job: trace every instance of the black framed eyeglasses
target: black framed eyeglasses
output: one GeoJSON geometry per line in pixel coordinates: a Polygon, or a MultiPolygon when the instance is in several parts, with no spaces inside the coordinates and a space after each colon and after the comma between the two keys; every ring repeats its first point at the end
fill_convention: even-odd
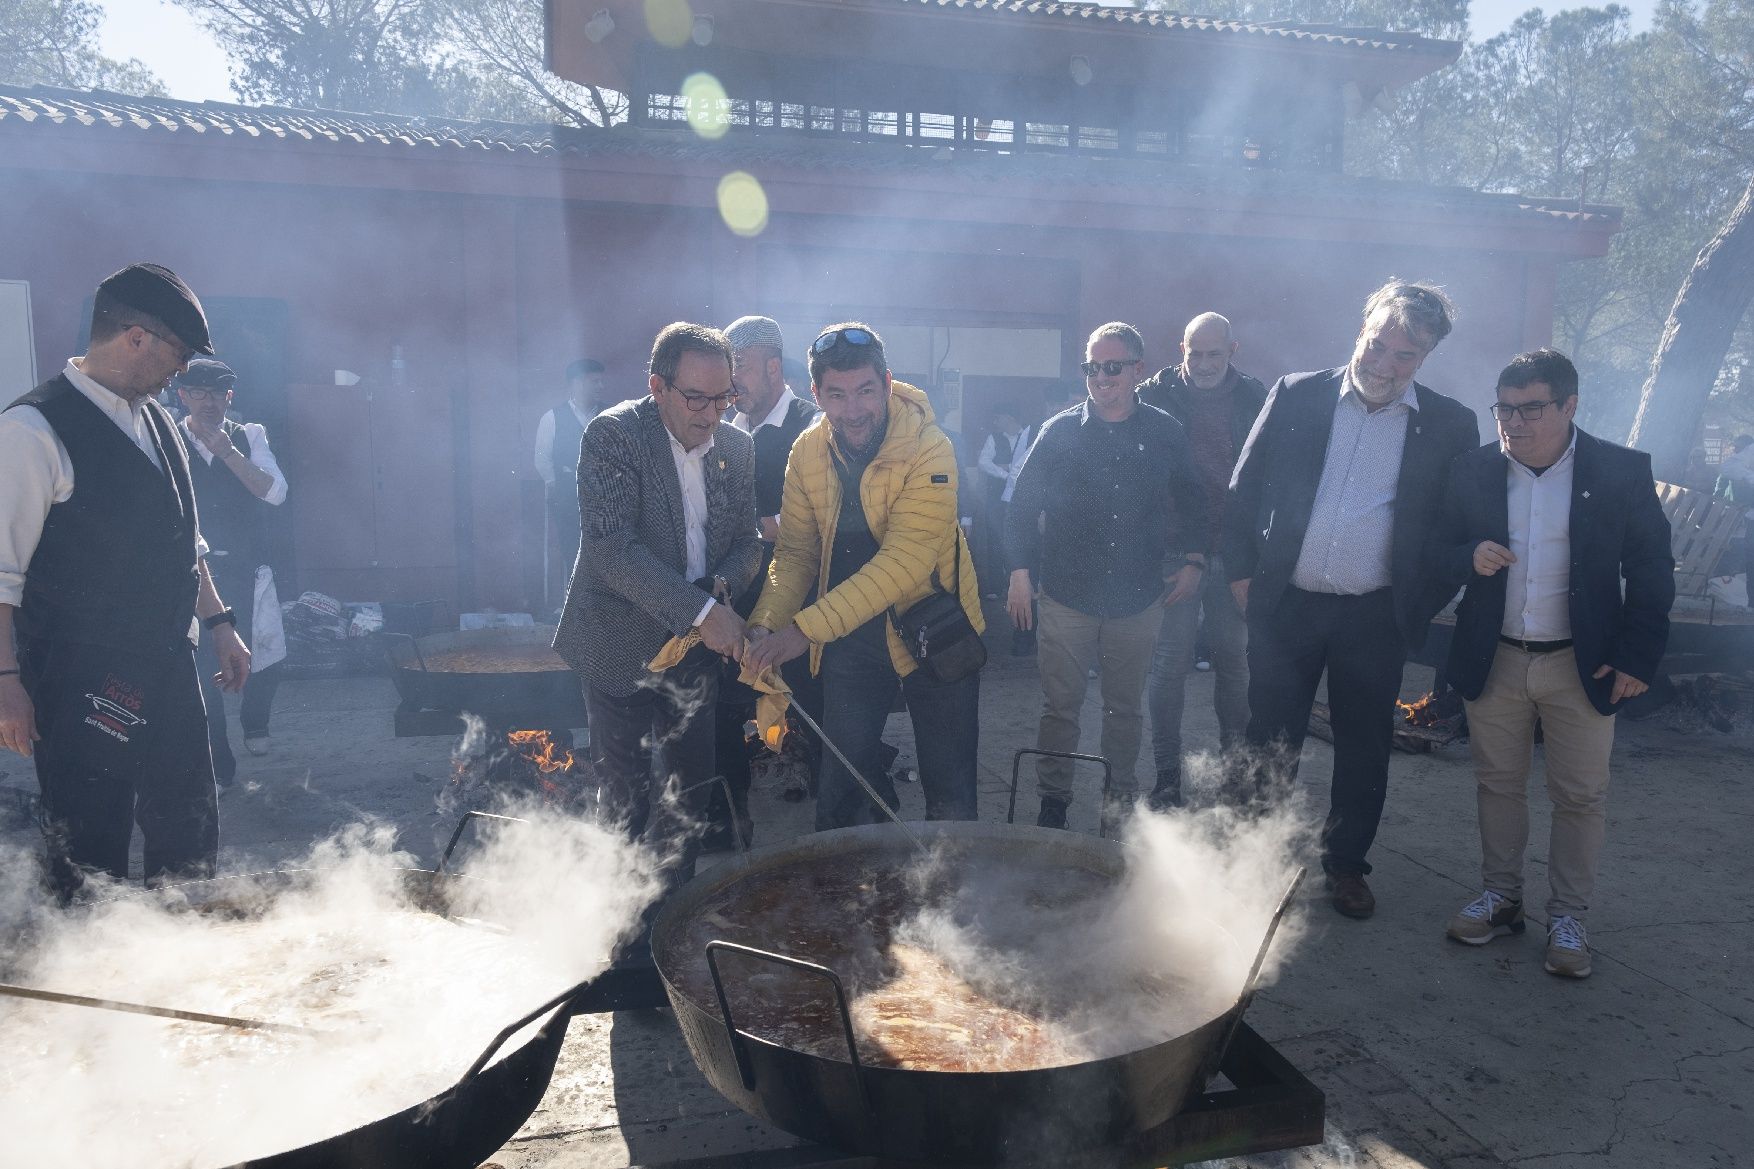
{"type": "Polygon", "coordinates": [[[1125,359],[1127,360],[1089,361],[1082,362],[1079,368],[1087,378],[1097,376],[1099,372],[1104,375],[1111,377],[1117,376],[1127,368],[1140,363],[1141,359],[1125,359]]]}
{"type": "Polygon", "coordinates": [[[1493,403],[1489,408],[1495,420],[1502,422],[1520,415],[1523,420],[1532,422],[1542,417],[1547,406],[1560,404],[1562,399],[1554,399],[1520,404],[1493,403]]]}
{"type": "Polygon", "coordinates": [[[695,394],[679,389],[671,379],[665,377],[664,381],[669,388],[680,395],[691,412],[698,413],[703,411],[710,405],[721,414],[728,410],[736,399],[735,392],[711,396],[695,394]]]}
{"type": "Polygon", "coordinates": [[[223,388],[218,388],[179,386],[178,390],[191,401],[204,401],[210,398],[222,398],[231,391],[223,388]]]}
{"type": "Polygon", "coordinates": [[[825,353],[842,341],[854,346],[867,346],[875,344],[876,339],[868,330],[855,327],[826,330],[811,344],[811,352],[818,354],[825,353]]]}
{"type": "Polygon", "coordinates": [[[195,355],[195,351],[179,340],[175,340],[145,326],[141,325],[142,330],[168,346],[179,356],[179,364],[187,364],[195,355]]]}

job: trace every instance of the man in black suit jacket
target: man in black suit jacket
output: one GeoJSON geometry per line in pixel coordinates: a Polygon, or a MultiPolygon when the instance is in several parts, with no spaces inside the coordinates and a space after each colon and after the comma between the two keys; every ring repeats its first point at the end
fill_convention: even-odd
{"type": "Polygon", "coordinates": [[[1605,825],[1605,800],[1616,704],[1646,691],[1664,652],[1674,591],[1670,528],[1656,496],[1649,455],[1604,442],[1574,427],[1579,377],[1569,359],[1554,350],[1520,354],[1500,375],[1494,411],[1501,440],[1460,457],[1454,463],[1432,557],[1434,571],[1451,586],[1467,582],[1448,659],[1448,679],[1467,701],[1471,749],[1477,772],[1484,893],[1450,920],[1448,936],[1475,946],[1523,929],[1522,864],[1528,833],[1526,790],[1537,718],[1544,729],[1547,786],[1553,805],[1549,859],[1548,941],[1545,970],[1578,979],[1590,973],[1590,954],[1582,920],[1592,894],[1605,825]]]}
{"type": "Polygon", "coordinates": [[[1270,773],[1284,783],[1294,774],[1317,687],[1326,672],[1334,742],[1334,770],[1321,859],[1336,910],[1361,919],[1375,911],[1366,856],[1380,822],[1402,666],[1448,595],[1426,570],[1424,544],[1436,516],[1447,463],[1479,442],[1473,411],[1413,381],[1420,364],[1450,330],[1454,307],[1437,287],[1392,280],[1370,296],[1352,359],[1346,367],[1281,378],[1273,388],[1240,456],[1229,489],[1221,554],[1236,600],[1247,616],[1250,717],[1246,737],[1256,756],[1255,795],[1264,795],[1270,773]]]}
{"type": "Polygon", "coordinates": [[[731,349],[722,332],[699,325],[675,322],[660,332],[652,348],[648,397],[621,403],[597,415],[585,429],[578,477],[584,540],[553,646],[581,677],[590,721],[592,752],[609,810],[671,860],[666,879],[673,886],[692,876],[698,850],[697,828],[708,802],[708,781],[715,775],[713,705],[723,658],[735,656],[743,644],[744,624],[730,603],[756,575],[759,559],[751,440],[721,419],[732,401],[731,349]],[[646,667],[669,640],[698,628],[701,640],[682,662],[657,675],[646,667]],[[653,776],[653,744],[663,743],[666,778],[653,776]]]}

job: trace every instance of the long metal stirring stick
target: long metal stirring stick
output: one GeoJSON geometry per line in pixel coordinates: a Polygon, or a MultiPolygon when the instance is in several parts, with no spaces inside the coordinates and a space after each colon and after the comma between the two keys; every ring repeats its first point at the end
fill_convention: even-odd
{"type": "Polygon", "coordinates": [[[823,732],[821,728],[789,692],[788,701],[791,707],[828,748],[848,771],[871,800],[907,837],[923,854],[928,852],[926,845],[912,829],[904,822],[843,753],[823,732]]]}
{"type": "Polygon", "coordinates": [[[225,1016],[83,996],[0,983],[0,995],[172,1019],[226,1026],[239,1029],[268,1031],[315,1036],[323,1032],[300,1026],[246,1018],[225,1016]]]}

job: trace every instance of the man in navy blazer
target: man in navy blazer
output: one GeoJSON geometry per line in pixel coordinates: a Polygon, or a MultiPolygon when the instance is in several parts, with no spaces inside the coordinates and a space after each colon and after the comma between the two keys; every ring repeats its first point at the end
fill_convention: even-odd
{"type": "Polygon", "coordinates": [[[1255,757],[1254,797],[1294,776],[1316,691],[1325,671],[1334,740],[1334,768],[1321,857],[1333,905],[1344,915],[1365,919],[1375,910],[1366,857],[1381,818],[1402,667],[1450,593],[1429,573],[1423,549],[1438,511],[1445,470],[1454,457],[1478,444],[1478,422],[1470,409],[1413,381],[1423,361],[1450,330],[1454,307],[1439,289],[1393,279],[1369,297],[1352,360],[1343,368],[1287,376],[1276,382],[1243,449],[1229,486],[1221,558],[1248,623],[1250,717],[1246,737],[1255,757]]]}
{"type": "Polygon", "coordinates": [[[1656,496],[1649,455],[1600,440],[1575,427],[1578,374],[1565,355],[1546,349],[1517,356],[1501,374],[1493,411],[1501,439],[1455,460],[1432,556],[1435,573],[1452,584],[1467,583],[1448,660],[1448,679],[1467,701],[1471,750],[1477,773],[1484,893],[1453,917],[1446,932],[1457,941],[1478,945],[1524,929],[1521,867],[1529,830],[1526,794],[1537,718],[1543,727],[1548,791],[1553,804],[1549,861],[1547,972],[1579,979],[1590,974],[1590,951],[1582,922],[1593,890],[1605,824],[1605,802],[1616,705],[1647,690],[1664,652],[1674,589],[1670,529],[1656,496]]]}

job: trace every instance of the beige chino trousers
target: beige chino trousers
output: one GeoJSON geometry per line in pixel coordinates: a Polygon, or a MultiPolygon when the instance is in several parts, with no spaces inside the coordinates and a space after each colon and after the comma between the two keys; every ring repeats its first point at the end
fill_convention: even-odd
{"type": "MultiPolygon", "coordinates": [[[[1136,766],[1142,737],[1146,678],[1163,619],[1163,607],[1155,602],[1137,614],[1111,618],[1091,616],[1061,604],[1045,594],[1039,598],[1038,665],[1045,699],[1038,734],[1038,749],[1077,753],[1080,740],[1080,718],[1087,688],[1089,670],[1098,666],[1103,711],[1099,754],[1109,761],[1113,774],[1112,787],[1115,796],[1128,799],[1137,791],[1136,766]]],[[[1070,801],[1073,761],[1043,758],[1037,762],[1038,790],[1042,798],[1070,801]]]]}
{"type": "Polygon", "coordinates": [[[1536,718],[1543,728],[1547,791],[1552,804],[1548,868],[1550,895],[1545,908],[1549,917],[1568,915],[1583,920],[1592,895],[1605,831],[1605,807],[1615,722],[1595,709],[1582,689],[1573,648],[1536,654],[1500,643],[1481,697],[1466,704],[1472,757],[1475,763],[1484,888],[1519,902],[1522,898],[1524,856],[1529,834],[1527,787],[1533,756],[1536,718]]]}

